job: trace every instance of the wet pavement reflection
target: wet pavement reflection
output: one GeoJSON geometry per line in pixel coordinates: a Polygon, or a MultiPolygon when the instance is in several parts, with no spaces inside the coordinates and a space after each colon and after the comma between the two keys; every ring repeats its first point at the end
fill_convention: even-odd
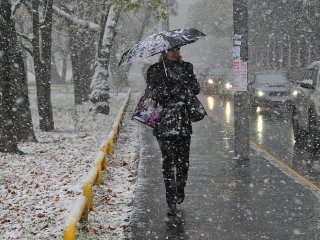
{"type": "MultiPolygon", "coordinates": [[[[222,101],[214,97],[200,97],[207,109],[208,117],[201,121],[194,124],[190,155],[190,166],[187,183],[185,201],[177,206],[179,214],[175,217],[167,217],[167,205],[165,199],[165,191],[161,169],[161,156],[159,148],[150,128],[142,132],[141,141],[142,148],[139,154],[139,176],[136,184],[135,193],[134,212],[131,219],[132,240],[153,239],[218,240],[236,240],[277,239],[281,240],[320,239],[319,224],[320,215],[318,195],[305,186],[286,174],[280,169],[266,160],[262,154],[252,150],[252,160],[244,161],[234,158],[233,113],[233,101],[222,101]]],[[[294,144],[289,116],[264,113],[258,114],[250,115],[251,127],[251,141],[255,142],[296,171],[305,176],[311,181],[316,182],[319,176],[317,170],[319,157],[294,144]]]]}
{"type": "Polygon", "coordinates": [[[318,152],[311,152],[307,149],[305,145],[294,144],[294,148],[292,160],[292,168],[296,171],[305,176],[311,181],[319,185],[320,185],[320,153],[318,152]]]}
{"type": "MultiPolygon", "coordinates": [[[[288,111],[284,111],[268,109],[268,110],[257,107],[256,111],[252,111],[250,117],[250,139],[288,166],[310,181],[320,187],[320,153],[315,153],[307,149],[306,145],[300,146],[295,145],[291,121],[291,115],[288,111]]],[[[233,131],[233,100],[223,100],[215,96],[204,96],[204,99],[208,100],[203,102],[207,104],[208,114],[215,117],[214,118],[218,121],[226,126],[229,130],[233,131]],[[219,107],[214,107],[214,103],[219,103],[219,107]]]]}

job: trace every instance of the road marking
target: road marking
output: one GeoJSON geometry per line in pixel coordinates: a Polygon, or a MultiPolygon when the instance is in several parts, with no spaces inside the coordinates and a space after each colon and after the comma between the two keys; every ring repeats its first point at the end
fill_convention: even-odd
{"type": "MultiPolygon", "coordinates": [[[[283,161],[279,159],[262,147],[252,140],[249,140],[250,144],[250,148],[256,151],[260,152],[267,158],[289,174],[290,174],[297,178],[301,181],[308,186],[318,194],[320,193],[320,186],[317,185],[301,175],[297,172],[284,163],[283,161]]],[[[213,115],[208,116],[218,123],[222,125],[228,130],[234,132],[234,128],[231,126],[226,124],[219,118],[215,115],[213,115]]]]}
{"type": "Polygon", "coordinates": [[[278,165],[284,170],[287,171],[296,177],[317,192],[320,193],[320,187],[315,184],[309,180],[298,173],[287,165],[282,162],[284,161],[282,161],[266,150],[256,143],[254,141],[250,140],[250,144],[254,146],[255,147],[249,146],[255,150],[257,150],[263,154],[272,161],[276,163],[278,165]]]}

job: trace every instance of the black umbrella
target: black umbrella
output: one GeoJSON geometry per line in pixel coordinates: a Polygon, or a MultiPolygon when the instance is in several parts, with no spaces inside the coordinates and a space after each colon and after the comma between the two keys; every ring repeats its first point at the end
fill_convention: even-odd
{"type": "Polygon", "coordinates": [[[161,52],[175,47],[180,47],[192,43],[196,41],[201,37],[206,35],[198,30],[191,28],[186,29],[180,29],[169,31],[160,32],[149,36],[145,38],[123,54],[119,63],[119,65],[125,64],[148,57],[152,56],[161,52]]]}

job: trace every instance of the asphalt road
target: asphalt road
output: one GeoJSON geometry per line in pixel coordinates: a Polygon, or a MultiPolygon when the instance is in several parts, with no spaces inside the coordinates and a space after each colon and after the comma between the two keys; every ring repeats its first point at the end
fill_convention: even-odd
{"type": "MultiPolygon", "coordinates": [[[[132,235],[129,239],[185,239],[196,240],[201,239],[254,240],[258,239],[271,240],[320,239],[320,200],[315,181],[311,182],[293,169],[297,164],[293,162],[294,148],[294,143],[291,137],[291,145],[285,144],[284,139],[291,134],[290,130],[290,123],[271,116],[259,120],[255,115],[252,116],[251,139],[250,161],[242,161],[234,158],[233,113],[231,102],[223,102],[214,98],[203,97],[203,102],[207,108],[209,117],[193,125],[194,133],[192,138],[189,176],[186,191],[186,198],[183,204],[178,206],[179,214],[175,217],[167,217],[167,208],[165,200],[165,192],[161,169],[161,156],[158,145],[150,130],[145,127],[142,133],[139,169],[131,228],[132,235]],[[272,131],[276,136],[267,131],[272,131]]],[[[318,180],[316,175],[309,178],[318,180]]]]}
{"type": "MultiPolygon", "coordinates": [[[[309,181],[320,189],[320,156],[319,152],[313,152],[305,146],[299,146],[295,144],[291,122],[291,117],[290,113],[276,109],[270,109],[257,113],[251,113],[250,117],[250,135],[251,145],[257,146],[274,157],[289,168],[301,176],[307,181],[309,181]]],[[[233,131],[233,102],[229,100],[221,100],[217,97],[213,96],[203,96],[203,101],[207,108],[209,115],[215,120],[223,124],[231,131],[233,131]]]]}

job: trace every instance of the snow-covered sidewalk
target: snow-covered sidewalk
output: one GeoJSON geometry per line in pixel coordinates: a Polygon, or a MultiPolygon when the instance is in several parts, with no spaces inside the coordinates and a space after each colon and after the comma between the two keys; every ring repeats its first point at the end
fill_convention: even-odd
{"type": "MultiPolygon", "coordinates": [[[[26,154],[22,156],[0,153],[0,169],[1,173],[0,180],[0,239],[61,239],[66,215],[71,205],[78,195],[82,194],[82,183],[88,171],[93,165],[100,144],[106,139],[121,106],[126,96],[126,92],[111,95],[111,110],[110,115],[94,115],[88,111],[90,104],[85,104],[75,107],[73,103],[73,92],[62,90],[52,94],[55,128],[54,132],[41,132],[38,128],[38,118],[36,112],[35,92],[30,92],[36,136],[39,143],[24,143],[19,145],[20,149],[26,154]]],[[[94,200],[95,208],[89,215],[89,231],[85,234],[81,232],[78,236],[83,239],[89,239],[88,234],[96,235],[95,239],[99,239],[100,235],[104,235],[104,239],[110,239],[106,236],[113,236],[120,240],[124,235],[124,231],[128,223],[128,215],[132,209],[123,206],[129,206],[132,201],[133,188],[138,142],[139,125],[131,121],[127,117],[120,135],[115,153],[110,162],[110,166],[104,174],[104,184],[98,190],[95,186],[94,200]],[[121,143],[126,145],[121,147],[121,143]]]]}

